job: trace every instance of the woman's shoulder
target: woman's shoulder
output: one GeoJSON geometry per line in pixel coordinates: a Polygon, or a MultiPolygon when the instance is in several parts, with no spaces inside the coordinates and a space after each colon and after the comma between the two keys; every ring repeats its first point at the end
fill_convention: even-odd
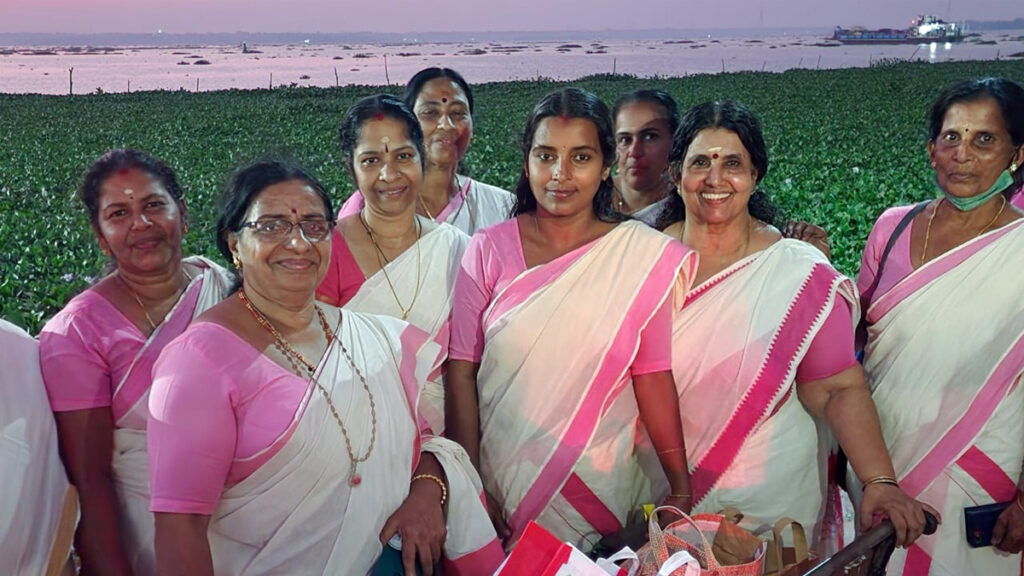
{"type": "Polygon", "coordinates": [[[509,191],[503,188],[482,182],[474,179],[470,179],[470,188],[483,196],[488,196],[505,199],[506,200],[510,199],[514,200],[514,195],[509,191]]]}
{"type": "Polygon", "coordinates": [[[109,276],[75,296],[45,324],[41,332],[41,336],[48,333],[65,332],[73,326],[80,330],[94,330],[117,325],[117,320],[125,318],[108,297],[103,294],[109,288],[108,284],[113,276],[109,276]]]}

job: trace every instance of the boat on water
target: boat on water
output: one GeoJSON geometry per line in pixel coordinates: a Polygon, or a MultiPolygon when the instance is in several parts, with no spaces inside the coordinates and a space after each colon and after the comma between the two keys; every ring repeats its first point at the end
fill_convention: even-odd
{"type": "Polygon", "coordinates": [[[919,15],[908,29],[890,29],[886,28],[870,30],[860,27],[846,29],[837,26],[831,39],[846,44],[912,44],[958,42],[963,38],[964,26],[958,23],[948,23],[932,15],[919,15]]]}

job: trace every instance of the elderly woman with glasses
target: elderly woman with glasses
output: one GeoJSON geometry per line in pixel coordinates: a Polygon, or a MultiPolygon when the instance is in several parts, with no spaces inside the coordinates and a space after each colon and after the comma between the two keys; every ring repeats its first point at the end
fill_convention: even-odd
{"type": "Polygon", "coordinates": [[[262,162],[237,172],[223,199],[218,222],[218,247],[240,272],[241,287],[166,348],[155,368],[150,420],[152,508],[155,514],[157,561],[163,574],[366,574],[385,552],[411,575],[416,564],[428,575],[445,556],[447,573],[489,573],[500,548],[481,501],[482,487],[465,453],[452,442],[422,434],[416,399],[440,348],[424,332],[397,319],[336,309],[313,298],[331,258],[332,205],[322,186],[303,169],[275,162],[262,162]]]}

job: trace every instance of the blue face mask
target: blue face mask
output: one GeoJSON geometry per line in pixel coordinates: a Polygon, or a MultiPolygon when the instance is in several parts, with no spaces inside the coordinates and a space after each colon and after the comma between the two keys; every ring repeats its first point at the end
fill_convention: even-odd
{"type": "Polygon", "coordinates": [[[948,201],[959,210],[963,212],[971,211],[986,202],[993,197],[1009,188],[1014,182],[1012,173],[1008,170],[1004,170],[994,184],[986,191],[977,195],[969,197],[957,197],[950,194],[938,186],[937,178],[936,181],[936,186],[948,201]]]}

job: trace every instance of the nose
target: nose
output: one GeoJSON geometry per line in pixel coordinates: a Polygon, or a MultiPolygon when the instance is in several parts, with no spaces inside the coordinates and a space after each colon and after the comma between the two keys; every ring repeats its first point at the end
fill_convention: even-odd
{"type": "Polygon", "coordinates": [[[954,147],[952,157],[955,162],[967,162],[970,158],[969,142],[961,141],[954,147]]]}
{"type": "Polygon", "coordinates": [[[571,178],[571,171],[569,168],[569,160],[566,156],[557,160],[554,164],[552,170],[552,180],[567,180],[571,178]]]}
{"type": "Polygon", "coordinates": [[[390,160],[383,160],[381,163],[381,167],[378,174],[378,180],[385,182],[391,181],[396,174],[395,169],[391,165],[390,160]]]}
{"type": "Polygon", "coordinates": [[[636,137],[628,147],[627,152],[628,156],[636,158],[644,156],[644,151],[642,143],[640,139],[636,137]]]}
{"type": "Polygon", "coordinates": [[[454,128],[454,123],[449,114],[441,114],[438,119],[438,128],[445,129],[454,128]]]}
{"type": "Polygon", "coordinates": [[[706,172],[705,179],[706,184],[713,187],[719,185],[722,180],[722,169],[719,163],[713,163],[706,172]]]}
{"type": "Polygon", "coordinates": [[[132,224],[132,228],[141,229],[147,228],[152,226],[152,221],[144,212],[140,212],[137,217],[133,220],[132,224]]]}
{"type": "Polygon", "coordinates": [[[311,248],[313,242],[307,238],[298,223],[293,222],[293,227],[286,237],[284,244],[289,247],[301,251],[311,248]]]}

